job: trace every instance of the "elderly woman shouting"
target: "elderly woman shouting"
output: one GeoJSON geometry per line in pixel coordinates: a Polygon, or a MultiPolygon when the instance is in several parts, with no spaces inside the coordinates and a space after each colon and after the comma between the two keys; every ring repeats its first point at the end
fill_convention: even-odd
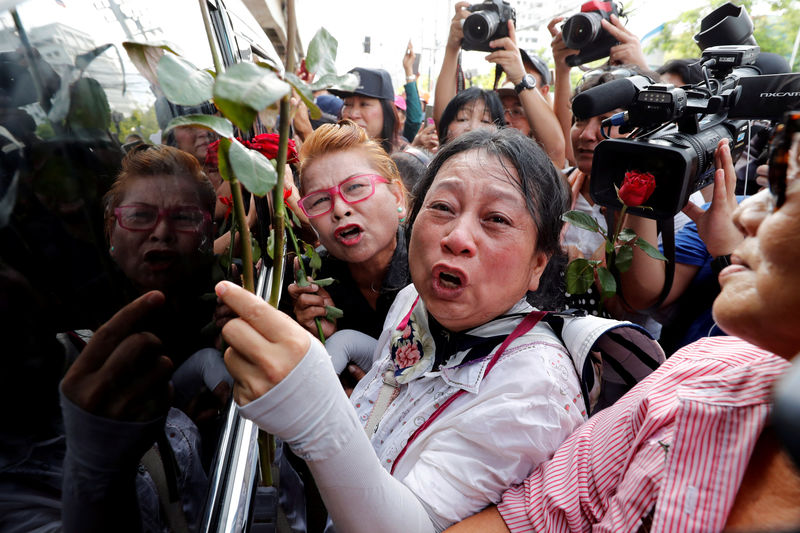
{"type": "MultiPolygon", "coordinates": [[[[218,284],[217,294],[241,316],[225,326],[223,334],[230,345],[225,362],[236,379],[235,396],[243,415],[288,442],[297,455],[307,461],[336,527],[341,531],[438,531],[495,501],[506,486],[525,477],[530,469],[548,457],[563,439],[585,419],[580,384],[565,347],[526,300],[526,294],[537,289],[549,258],[559,252],[560,217],[569,196],[565,184],[543,152],[533,142],[514,130],[480,130],[458,137],[438,153],[418,189],[419,195],[410,215],[409,267],[413,283],[398,294],[388,314],[375,353],[375,363],[347,401],[323,347],[295,322],[232,284],[218,284]]],[[[330,196],[338,209],[342,198],[330,196]]]]}

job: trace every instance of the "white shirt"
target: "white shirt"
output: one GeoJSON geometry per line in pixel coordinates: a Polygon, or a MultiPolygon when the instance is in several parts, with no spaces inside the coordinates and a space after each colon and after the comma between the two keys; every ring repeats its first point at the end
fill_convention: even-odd
{"type": "MultiPolygon", "coordinates": [[[[399,387],[399,393],[387,408],[371,441],[382,466],[388,470],[412,434],[441,404],[461,388],[469,392],[458,398],[411,444],[395,469],[394,476],[399,479],[444,522],[456,522],[498,501],[505,488],[524,479],[532,468],[550,457],[567,436],[586,419],[585,406],[575,369],[568,353],[548,325],[541,323],[510,344],[489,374],[485,374],[490,355],[462,366],[457,364],[463,357],[454,357],[440,370],[435,369],[399,387]]],[[[380,339],[375,363],[353,392],[351,400],[362,425],[366,424],[383,383],[383,373],[394,366],[390,356],[390,337],[384,333],[380,339]]],[[[384,324],[384,331],[393,330],[409,312],[418,294],[412,285],[398,294],[384,324]]],[[[522,319],[516,318],[499,327],[491,323],[475,328],[467,333],[485,337],[512,330],[522,319]]],[[[533,309],[522,299],[506,314],[527,313],[533,309]]]]}

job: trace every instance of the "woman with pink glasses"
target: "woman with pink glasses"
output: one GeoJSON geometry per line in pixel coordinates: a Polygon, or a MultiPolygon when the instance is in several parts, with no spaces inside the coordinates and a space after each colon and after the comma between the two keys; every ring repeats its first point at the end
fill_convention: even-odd
{"type": "Polygon", "coordinates": [[[396,166],[379,144],[369,138],[366,132],[348,119],[337,124],[323,125],[305,140],[300,153],[300,206],[318,234],[320,243],[324,247],[322,267],[316,279],[331,277],[337,282],[327,287],[290,285],[288,291],[294,303],[293,311],[298,322],[314,334],[318,333],[315,318],[322,318],[323,332],[327,338],[338,329],[354,329],[376,338],[382,330],[384,320],[397,292],[410,283],[406,247],[401,225],[407,216],[405,188],[396,166]],[[334,305],[342,309],[344,315],[335,322],[324,319],[327,305],[334,305]]]}

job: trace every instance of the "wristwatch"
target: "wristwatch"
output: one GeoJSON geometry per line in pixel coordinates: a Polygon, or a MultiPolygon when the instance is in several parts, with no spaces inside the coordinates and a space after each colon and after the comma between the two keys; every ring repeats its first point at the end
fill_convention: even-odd
{"type": "Polygon", "coordinates": [[[525,90],[537,88],[536,78],[533,75],[528,73],[522,79],[514,88],[515,92],[518,94],[525,90]]]}

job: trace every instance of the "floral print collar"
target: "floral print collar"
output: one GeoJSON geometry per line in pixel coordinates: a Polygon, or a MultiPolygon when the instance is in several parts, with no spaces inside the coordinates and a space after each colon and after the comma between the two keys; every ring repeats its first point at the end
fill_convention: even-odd
{"type": "Polygon", "coordinates": [[[513,330],[522,318],[533,309],[524,298],[510,309],[507,313],[469,331],[454,333],[448,331],[429,316],[424,304],[417,295],[408,312],[392,332],[390,339],[390,356],[395,368],[394,375],[398,383],[407,383],[422,376],[440,366],[451,367],[464,365],[489,355],[513,330]]]}

